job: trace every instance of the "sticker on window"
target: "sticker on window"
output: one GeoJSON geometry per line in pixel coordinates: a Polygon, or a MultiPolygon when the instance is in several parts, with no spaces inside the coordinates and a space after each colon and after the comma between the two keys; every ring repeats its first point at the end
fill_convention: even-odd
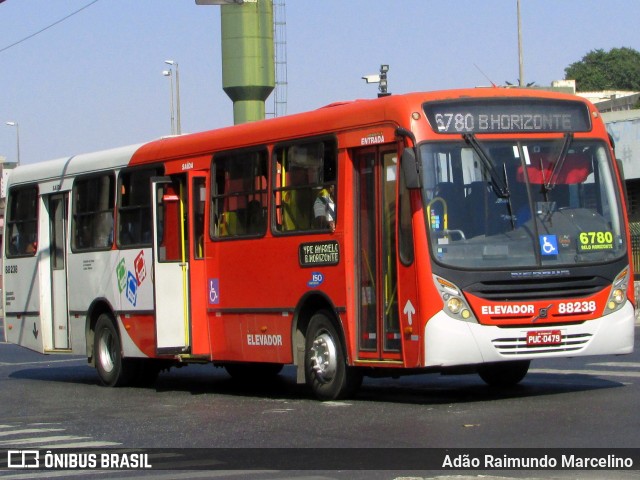
{"type": "Polygon", "coordinates": [[[540,247],[540,251],[541,255],[548,256],[558,255],[558,243],[556,235],[540,235],[539,238],[540,247]]]}
{"type": "Polygon", "coordinates": [[[613,241],[613,236],[612,232],[606,231],[591,231],[589,232],[581,232],[578,238],[578,250],[581,252],[587,252],[605,250],[613,250],[614,246],[613,241]]]}

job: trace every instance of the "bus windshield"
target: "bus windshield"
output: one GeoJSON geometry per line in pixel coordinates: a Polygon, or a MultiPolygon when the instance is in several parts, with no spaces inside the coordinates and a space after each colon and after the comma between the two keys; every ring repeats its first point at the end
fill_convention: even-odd
{"type": "Polygon", "coordinates": [[[562,138],[551,140],[480,141],[472,135],[465,135],[461,141],[421,144],[421,151],[425,212],[433,256],[442,265],[471,269],[566,266],[601,262],[617,258],[626,250],[623,218],[611,161],[605,144],[599,141],[576,140],[569,133],[562,138]]]}

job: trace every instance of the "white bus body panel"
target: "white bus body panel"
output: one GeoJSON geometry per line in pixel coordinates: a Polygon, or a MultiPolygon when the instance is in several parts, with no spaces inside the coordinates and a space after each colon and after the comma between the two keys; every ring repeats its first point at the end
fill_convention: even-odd
{"type": "MultiPolygon", "coordinates": [[[[8,181],[7,192],[12,186],[34,184],[38,186],[39,199],[38,222],[38,251],[34,257],[7,258],[3,257],[5,269],[3,294],[5,314],[4,325],[6,341],[43,353],[55,352],[53,314],[54,303],[53,298],[51,261],[48,247],[50,243],[50,226],[47,207],[49,195],[70,192],[76,176],[95,172],[117,170],[127,166],[140,144],[53,160],[36,164],[23,165],[11,172],[8,181]]],[[[97,298],[107,299],[116,313],[146,311],[153,312],[153,291],[150,272],[146,277],[146,283],[139,282],[139,278],[125,286],[118,277],[118,267],[126,275],[137,266],[151,268],[151,263],[140,262],[139,255],[146,250],[146,258],[151,259],[151,249],[137,249],[76,254],[71,253],[69,228],[67,228],[66,248],[68,326],[68,332],[58,332],[59,336],[68,335],[68,348],[58,350],[86,355],[86,316],[81,313],[86,312],[97,298]]],[[[122,338],[126,354],[142,355],[139,349],[128,339],[122,338]]],[[[127,337],[120,321],[120,332],[127,337]]],[[[71,226],[71,216],[69,212],[67,225],[71,226]]]]}
{"type": "Polygon", "coordinates": [[[87,310],[96,299],[105,299],[116,312],[131,313],[151,312],[153,308],[153,293],[150,269],[151,248],[138,248],[125,250],[116,250],[101,252],[70,254],[69,259],[69,269],[71,273],[69,281],[70,297],[70,310],[82,312],[87,310]]]}
{"type": "Polygon", "coordinates": [[[5,326],[7,341],[17,344],[42,353],[53,348],[53,326],[51,292],[51,274],[49,248],[41,248],[50,244],[49,231],[49,222],[43,198],[39,196],[38,241],[38,249],[35,256],[4,259],[5,271],[4,279],[5,311],[5,326]]]}
{"type": "Polygon", "coordinates": [[[4,311],[5,315],[5,335],[8,342],[17,344],[42,353],[45,349],[45,343],[43,339],[43,329],[42,322],[48,320],[42,318],[40,312],[41,301],[40,288],[41,282],[39,264],[45,256],[48,263],[48,253],[40,252],[34,257],[4,259],[5,270],[3,287],[5,299],[4,311]]]}
{"type": "MultiPolygon", "coordinates": [[[[151,268],[151,248],[138,248],[134,249],[69,254],[69,271],[71,272],[69,282],[70,312],[86,312],[97,298],[105,300],[119,316],[146,313],[152,314],[154,307],[151,268]]],[[[74,332],[72,341],[74,353],[82,354],[87,352],[76,350],[85,348],[85,325],[86,319],[83,315],[83,321],[77,324],[83,329],[79,332],[74,332]]],[[[125,356],[142,356],[140,350],[127,338],[126,331],[119,322],[125,356]]]]}

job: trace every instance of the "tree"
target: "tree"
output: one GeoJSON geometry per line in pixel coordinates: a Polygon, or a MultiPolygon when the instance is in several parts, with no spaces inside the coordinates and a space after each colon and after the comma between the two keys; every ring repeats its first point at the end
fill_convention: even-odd
{"type": "Polygon", "coordinates": [[[640,91],[640,52],[631,48],[623,47],[621,48],[614,48],[607,52],[601,49],[593,50],[586,54],[582,60],[571,64],[565,70],[565,79],[572,79],[576,81],[576,91],[623,90],[640,91]]]}

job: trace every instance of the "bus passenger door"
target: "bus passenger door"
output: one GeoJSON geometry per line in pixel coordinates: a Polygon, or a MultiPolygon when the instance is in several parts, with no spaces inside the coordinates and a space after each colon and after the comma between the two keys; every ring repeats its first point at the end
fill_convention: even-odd
{"type": "Polygon", "coordinates": [[[67,207],[68,199],[68,193],[61,193],[48,196],[49,232],[50,240],[51,294],[52,320],[52,346],[54,350],[64,350],[69,349],[69,320],[68,309],[66,251],[66,230],[68,219],[68,211],[67,207]]]}
{"type": "Polygon", "coordinates": [[[189,288],[188,275],[189,263],[187,255],[187,221],[186,189],[183,177],[153,177],[152,182],[153,255],[153,269],[156,327],[156,349],[159,354],[189,353],[190,345],[189,312],[189,288]]]}
{"type": "Polygon", "coordinates": [[[191,354],[196,355],[208,355],[210,351],[207,316],[208,296],[205,262],[205,218],[207,218],[207,172],[191,171],[189,175],[190,190],[189,199],[191,203],[189,208],[191,225],[190,230],[189,266],[190,278],[190,296],[191,340],[191,354]]]}
{"type": "Polygon", "coordinates": [[[398,302],[396,254],[396,204],[397,154],[395,145],[387,149],[383,147],[361,149],[355,152],[355,160],[357,176],[356,211],[357,227],[359,299],[358,340],[358,355],[360,359],[393,360],[400,359],[401,344],[398,302]]]}

